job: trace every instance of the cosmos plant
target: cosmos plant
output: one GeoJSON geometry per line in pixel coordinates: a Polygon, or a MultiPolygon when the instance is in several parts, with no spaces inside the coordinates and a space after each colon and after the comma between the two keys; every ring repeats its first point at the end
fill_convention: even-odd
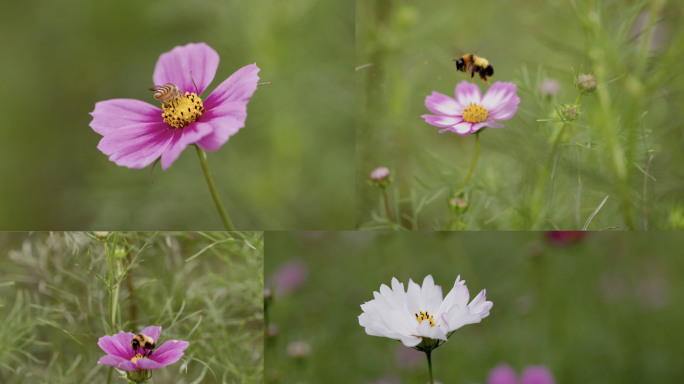
{"type": "Polygon", "coordinates": [[[428,124],[441,128],[438,133],[452,132],[462,136],[475,133],[476,139],[476,147],[473,161],[467,175],[462,184],[460,190],[464,189],[470,179],[479,155],[479,134],[485,127],[496,128],[503,128],[505,125],[495,122],[512,118],[516,113],[520,99],[516,94],[516,84],[508,82],[497,82],[492,85],[483,96],[478,85],[465,81],[456,85],[454,98],[434,91],[425,98],[425,107],[434,114],[425,114],[421,116],[428,124]]]}
{"type": "Polygon", "coordinates": [[[244,126],[247,115],[247,105],[257,87],[259,69],[255,63],[242,67],[221,83],[203,100],[201,95],[214,78],[219,62],[219,54],[205,43],[182,45],[160,55],[153,74],[153,97],[161,102],[161,108],[142,101],[131,99],[114,99],[97,102],[94,111],[90,113],[93,118],[89,126],[102,137],[97,148],[118,165],[139,170],[160,160],[162,169],[168,169],[188,145],[195,145],[206,180],[218,211],[227,230],[234,230],[233,226],[218,196],[208,168],[205,151],[216,151],[244,126]]]}
{"type": "Polygon", "coordinates": [[[109,365],[125,372],[128,380],[134,383],[145,383],[151,378],[153,370],[159,369],[176,362],[184,355],[183,351],[188,347],[189,343],[185,341],[173,340],[167,341],[157,348],[157,343],[162,330],[162,326],[148,326],[138,334],[121,331],[117,334],[109,336],[104,336],[99,339],[98,344],[103,351],[107,354],[98,360],[98,364],[109,365]]]}
{"type": "Polygon", "coordinates": [[[380,288],[380,292],[373,292],[374,299],[361,305],[363,313],[358,317],[359,323],[365,330],[368,335],[385,337],[402,341],[403,345],[426,353],[428,364],[430,383],[434,384],[431,359],[431,352],[446,341],[458,329],[468,324],[478,323],[488,315],[494,303],[486,300],[486,290],[482,290],[469,304],[469,292],[464,280],[458,276],[451,291],[443,299],[441,287],[434,284],[433,276],[429,275],[424,278],[422,287],[410,279],[407,290],[396,278],[392,279],[391,288],[384,284],[380,288]]]}

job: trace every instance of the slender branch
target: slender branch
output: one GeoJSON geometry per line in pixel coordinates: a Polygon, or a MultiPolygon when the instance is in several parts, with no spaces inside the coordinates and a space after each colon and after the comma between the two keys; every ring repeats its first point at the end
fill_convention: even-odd
{"type": "Polygon", "coordinates": [[[464,189],[468,183],[472,175],[476,165],[479,155],[480,143],[479,132],[475,132],[476,142],[475,147],[475,151],[472,163],[470,168],[460,188],[460,191],[464,189]]]}
{"type": "Polygon", "coordinates": [[[432,370],[431,351],[427,351],[425,352],[426,354],[428,363],[429,375],[429,382],[430,384],[434,384],[433,374],[432,370]]]}
{"type": "Polygon", "coordinates": [[[386,187],[383,187],[382,189],[385,208],[388,222],[388,225],[390,230],[394,230],[393,227],[392,217],[387,194],[386,187]]]}

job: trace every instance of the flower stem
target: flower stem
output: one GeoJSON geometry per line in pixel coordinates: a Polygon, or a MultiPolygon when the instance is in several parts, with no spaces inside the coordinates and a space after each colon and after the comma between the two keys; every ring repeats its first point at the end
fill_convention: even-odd
{"type": "Polygon", "coordinates": [[[476,140],[474,157],[470,168],[460,188],[461,191],[465,188],[469,181],[472,175],[478,159],[479,155],[480,142],[479,135],[479,131],[475,133],[476,140]]]}
{"type": "Polygon", "coordinates": [[[386,187],[382,188],[384,203],[387,217],[389,229],[393,231],[393,225],[390,207],[387,194],[386,187]]]}
{"type": "Polygon", "coordinates": [[[206,159],[206,154],[199,146],[195,145],[198,155],[203,172],[209,189],[213,199],[218,212],[226,230],[230,231],[234,231],[233,225],[219,197],[214,183],[210,173],[206,159]]]}
{"type": "Polygon", "coordinates": [[[431,351],[427,351],[424,353],[426,353],[428,365],[429,375],[429,382],[430,384],[434,384],[433,374],[432,370],[431,351]]]}

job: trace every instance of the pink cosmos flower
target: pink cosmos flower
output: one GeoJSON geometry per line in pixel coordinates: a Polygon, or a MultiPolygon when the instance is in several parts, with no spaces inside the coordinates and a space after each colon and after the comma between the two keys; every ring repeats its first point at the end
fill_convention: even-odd
{"type": "Polygon", "coordinates": [[[138,169],[146,167],[161,157],[162,169],[168,169],[187,146],[195,144],[205,151],[216,151],[244,126],[247,115],[246,106],[257,87],[259,69],[255,63],[242,67],[219,85],[203,101],[200,96],[214,78],[219,61],[218,53],[204,43],[191,43],[162,54],[157,61],[153,75],[155,98],[162,102],[162,108],[135,99],[115,99],[97,102],[90,125],[93,130],[103,136],[97,148],[118,165],[138,169]]]}
{"type": "MultiPolygon", "coordinates": [[[[120,331],[119,333],[111,336],[104,336],[99,339],[98,344],[107,354],[99,359],[98,364],[108,365],[124,371],[153,370],[175,363],[184,355],[183,351],[188,347],[189,343],[185,341],[173,340],[167,341],[157,348],[145,349],[140,347],[135,351],[131,343],[136,335],[132,333],[120,331]]],[[[150,326],[142,330],[138,335],[144,335],[154,340],[155,346],[158,341],[162,328],[161,326],[150,326]]]]}
{"type": "Polygon", "coordinates": [[[443,128],[440,133],[451,131],[463,136],[480,130],[485,127],[500,128],[505,126],[494,121],[511,119],[515,114],[520,100],[516,93],[516,85],[512,83],[497,82],[490,87],[483,97],[479,88],[476,84],[464,80],[455,87],[455,98],[433,91],[425,100],[425,107],[435,115],[426,114],[421,116],[428,124],[443,128]]]}
{"type": "Polygon", "coordinates": [[[505,364],[499,364],[488,373],[487,384],[556,384],[553,376],[548,368],[544,366],[527,366],[523,371],[520,381],[518,381],[514,370],[509,366],[505,364]]]}

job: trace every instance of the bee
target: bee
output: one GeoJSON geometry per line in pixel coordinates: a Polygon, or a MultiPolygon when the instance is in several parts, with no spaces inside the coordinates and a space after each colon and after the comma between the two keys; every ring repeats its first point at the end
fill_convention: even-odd
{"type": "Polygon", "coordinates": [[[138,350],[142,349],[143,353],[140,354],[144,356],[149,356],[155,347],[155,341],[150,337],[146,335],[142,334],[138,334],[132,339],[131,344],[134,352],[138,354],[138,350]]]}
{"type": "Polygon", "coordinates": [[[488,83],[487,78],[492,76],[494,72],[493,67],[490,65],[488,60],[473,54],[466,54],[458,59],[454,59],[456,66],[457,70],[464,72],[471,72],[471,79],[473,78],[476,71],[483,82],[488,83]]]}
{"type": "Polygon", "coordinates": [[[154,98],[161,101],[163,104],[167,104],[172,103],[177,99],[182,97],[183,93],[173,83],[167,83],[162,86],[155,85],[148,90],[154,91],[154,98]]]}

